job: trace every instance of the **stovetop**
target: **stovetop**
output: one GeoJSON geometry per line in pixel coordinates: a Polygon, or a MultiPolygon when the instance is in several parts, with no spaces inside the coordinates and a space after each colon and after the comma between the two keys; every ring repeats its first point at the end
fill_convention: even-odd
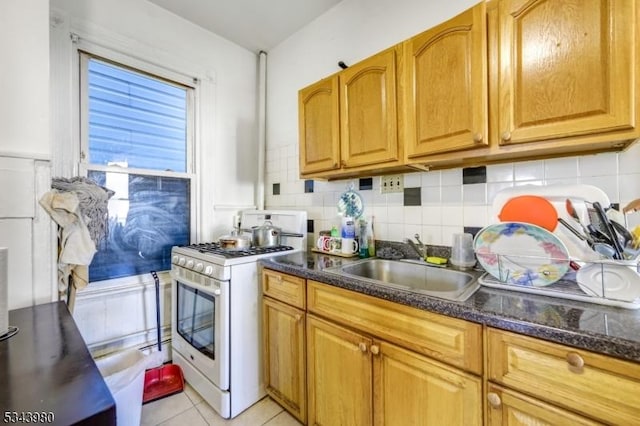
{"type": "Polygon", "coordinates": [[[225,258],[237,258],[260,255],[294,250],[294,247],[283,245],[267,247],[259,247],[253,246],[249,248],[245,249],[230,250],[221,248],[219,242],[211,242],[209,243],[203,243],[180,246],[183,249],[191,249],[203,254],[208,254],[221,256],[225,258]]]}

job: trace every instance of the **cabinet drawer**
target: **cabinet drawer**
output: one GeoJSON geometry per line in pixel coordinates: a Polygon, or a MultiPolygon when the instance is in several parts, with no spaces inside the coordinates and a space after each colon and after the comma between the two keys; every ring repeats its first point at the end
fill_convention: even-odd
{"type": "Polygon", "coordinates": [[[598,354],[507,332],[488,328],[488,347],[487,354],[488,376],[489,380],[523,392],[605,422],[617,424],[637,424],[640,414],[640,364],[629,362],[598,354]]]}
{"type": "Polygon", "coordinates": [[[309,311],[391,342],[441,361],[461,368],[476,374],[482,374],[482,327],[477,324],[432,313],[385,300],[313,281],[308,281],[307,303],[309,311]]]}
{"type": "Polygon", "coordinates": [[[488,388],[487,403],[488,410],[487,417],[487,426],[543,425],[576,426],[595,426],[603,424],[581,416],[570,411],[559,408],[552,405],[505,388],[490,384],[488,388]]]}
{"type": "Polygon", "coordinates": [[[270,270],[264,268],[262,275],[262,285],[264,294],[283,302],[301,309],[305,309],[305,279],[298,277],[270,270]]]}

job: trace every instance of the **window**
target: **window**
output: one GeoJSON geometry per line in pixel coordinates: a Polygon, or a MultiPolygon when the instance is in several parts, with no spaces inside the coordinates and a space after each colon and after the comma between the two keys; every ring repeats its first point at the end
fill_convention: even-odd
{"type": "Polygon", "coordinates": [[[82,147],[81,160],[88,177],[100,185],[116,192],[109,202],[109,235],[101,242],[89,268],[89,281],[94,282],[171,269],[171,246],[189,244],[192,226],[193,186],[194,179],[189,158],[192,150],[194,88],[121,65],[82,52],[80,58],[81,102],[81,137],[82,147]]]}

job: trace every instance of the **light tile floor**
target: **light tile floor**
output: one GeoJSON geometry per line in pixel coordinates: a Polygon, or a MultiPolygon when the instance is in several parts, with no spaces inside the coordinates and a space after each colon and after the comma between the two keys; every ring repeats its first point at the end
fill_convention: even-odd
{"type": "Polygon", "coordinates": [[[212,409],[192,387],[185,383],[185,388],[183,392],[142,405],[141,425],[148,426],[160,425],[165,426],[181,426],[185,425],[194,426],[215,426],[222,425],[245,426],[297,426],[301,425],[294,417],[284,410],[269,397],[265,397],[233,419],[223,419],[212,409]]]}

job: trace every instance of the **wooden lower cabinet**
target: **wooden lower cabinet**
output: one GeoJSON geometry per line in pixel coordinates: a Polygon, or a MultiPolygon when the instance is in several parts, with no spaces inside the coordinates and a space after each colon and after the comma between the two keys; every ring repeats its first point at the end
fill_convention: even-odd
{"type": "Polygon", "coordinates": [[[373,353],[374,425],[458,425],[473,426],[482,424],[482,384],[480,378],[437,362],[416,353],[386,342],[375,343],[369,350],[373,353]]]}
{"type": "Polygon", "coordinates": [[[312,316],[307,315],[307,358],[308,380],[308,425],[372,425],[372,383],[371,352],[367,349],[372,345],[372,340],[358,333],[312,316]]]}
{"type": "Polygon", "coordinates": [[[489,384],[487,398],[487,426],[543,426],[548,425],[567,426],[598,425],[602,424],[571,412],[529,397],[514,391],[491,384],[489,384]]]}
{"type": "Polygon", "coordinates": [[[309,425],[482,425],[481,379],[390,343],[384,342],[314,316],[307,315],[307,354],[309,410],[309,425]]]}
{"type": "Polygon", "coordinates": [[[301,422],[306,422],[306,375],[305,352],[305,312],[301,310],[266,297],[263,300],[263,338],[264,374],[266,391],[270,396],[284,407],[301,422]]]}
{"type": "Polygon", "coordinates": [[[462,426],[488,425],[595,425],[599,424],[640,425],[640,364],[631,362],[522,335],[432,313],[325,284],[265,269],[263,273],[263,343],[266,392],[302,423],[312,425],[379,426],[431,425],[462,426]]]}
{"type": "MultiPolygon", "coordinates": [[[[607,356],[497,329],[487,328],[487,377],[491,385],[495,384],[530,396],[541,403],[545,402],[582,416],[608,424],[625,425],[640,425],[640,364],[617,359],[607,356]]],[[[526,410],[521,404],[518,408],[521,412],[531,414],[532,418],[539,414],[539,410],[529,409],[540,404],[530,404],[526,410]]],[[[489,405],[496,398],[487,394],[489,405]]],[[[535,422],[516,423],[514,424],[540,424],[535,422]]],[[[509,421],[499,424],[513,424],[509,421]]],[[[493,410],[488,408],[490,415],[493,410]]]]}

